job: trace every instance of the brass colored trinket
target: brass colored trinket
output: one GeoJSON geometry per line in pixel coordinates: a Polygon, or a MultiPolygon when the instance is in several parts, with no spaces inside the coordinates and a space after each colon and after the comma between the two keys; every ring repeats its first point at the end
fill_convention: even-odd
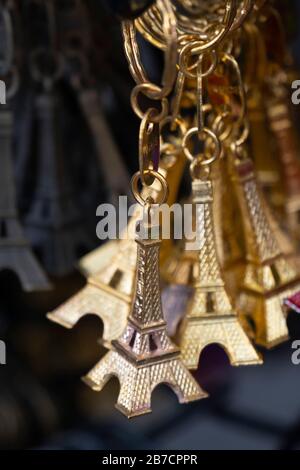
{"type": "Polygon", "coordinates": [[[242,327],[237,314],[232,305],[226,290],[222,276],[218,259],[216,244],[216,237],[212,209],[213,201],[212,184],[210,180],[194,180],[192,184],[193,192],[193,202],[196,207],[197,229],[197,240],[199,244],[199,249],[197,253],[198,263],[198,275],[194,287],[194,293],[187,310],[186,315],[179,332],[179,343],[181,348],[183,361],[188,368],[193,369],[197,368],[201,352],[208,344],[217,343],[224,347],[229,356],[232,365],[260,364],[262,362],[242,327]]]}
{"type": "MultiPolygon", "coordinates": [[[[121,337],[113,342],[113,347],[87,375],[83,380],[96,391],[100,391],[113,375],[117,376],[120,382],[120,392],[116,407],[129,418],[151,412],[151,395],[155,387],[162,383],[169,385],[177,395],[181,403],[185,403],[205,397],[206,395],[182,363],[179,350],[171,341],[167,334],[161,306],[159,266],[159,258],[160,240],[147,237],[143,235],[136,239],[138,248],[137,257],[137,269],[134,299],[126,328],[121,337]]],[[[141,221],[143,234],[149,234],[154,227],[147,224],[141,221]]]]}
{"type": "Polygon", "coordinates": [[[239,298],[239,307],[248,323],[254,329],[255,341],[266,347],[272,347],[289,338],[283,306],[283,300],[299,289],[299,276],[292,260],[285,257],[280,249],[275,230],[275,220],[270,221],[268,209],[256,179],[252,161],[246,158],[245,160],[235,162],[235,183],[243,220],[247,254],[247,264],[239,298]]]}

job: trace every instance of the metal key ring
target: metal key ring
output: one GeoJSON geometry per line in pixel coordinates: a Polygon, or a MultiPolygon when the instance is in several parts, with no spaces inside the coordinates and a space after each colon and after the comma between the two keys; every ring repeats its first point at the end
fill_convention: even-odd
{"type": "MultiPolygon", "coordinates": [[[[138,96],[140,92],[147,96],[147,91],[150,90],[154,91],[160,88],[150,83],[144,83],[139,85],[138,85],[132,90],[131,97],[131,105],[133,110],[140,119],[143,119],[146,113],[142,111],[138,103],[138,96]]],[[[162,120],[168,115],[168,111],[169,105],[167,98],[160,99],[161,105],[161,110],[151,114],[151,120],[149,116],[149,119],[154,123],[158,123],[162,120]]]]}
{"type": "MultiPolygon", "coordinates": [[[[208,128],[204,127],[202,130],[202,133],[208,135],[213,141],[215,147],[213,155],[208,158],[204,158],[201,162],[202,166],[210,165],[220,157],[222,150],[221,142],[215,133],[208,128]]],[[[198,156],[191,153],[187,146],[188,141],[193,135],[197,134],[199,137],[199,132],[198,127],[193,127],[184,136],[182,144],[184,153],[187,159],[192,162],[196,159],[198,159],[198,156]]]]}
{"type": "MultiPolygon", "coordinates": [[[[152,176],[154,179],[158,180],[161,185],[162,189],[162,195],[160,199],[155,201],[155,204],[160,205],[164,204],[167,200],[169,192],[167,181],[161,173],[151,170],[147,170],[146,172],[148,176],[152,176]]],[[[141,174],[139,171],[133,175],[131,182],[131,186],[133,195],[136,200],[140,205],[144,206],[147,202],[147,198],[144,199],[139,190],[138,185],[139,181],[141,181],[141,174]]]]}

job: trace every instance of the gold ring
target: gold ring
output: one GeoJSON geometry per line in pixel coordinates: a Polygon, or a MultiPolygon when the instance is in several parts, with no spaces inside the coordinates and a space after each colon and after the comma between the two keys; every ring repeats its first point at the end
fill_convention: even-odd
{"type": "MultiPolygon", "coordinates": [[[[213,141],[215,145],[214,153],[211,157],[202,159],[201,162],[202,166],[209,165],[218,159],[219,159],[222,151],[222,147],[219,139],[214,132],[209,129],[205,127],[201,130],[203,134],[207,134],[213,141]]],[[[188,140],[194,135],[197,134],[199,137],[199,132],[198,127],[194,127],[189,130],[185,135],[183,139],[183,150],[186,158],[192,162],[196,159],[198,159],[200,155],[193,155],[188,148],[187,145],[188,140]]]]}
{"type": "MultiPolygon", "coordinates": [[[[161,173],[152,170],[147,170],[145,173],[149,176],[153,176],[154,180],[156,179],[160,182],[162,189],[162,195],[160,199],[155,201],[155,204],[161,205],[165,203],[167,200],[169,192],[167,181],[161,173]]],[[[147,198],[144,199],[140,193],[138,186],[139,181],[142,181],[141,174],[139,171],[133,175],[131,182],[131,186],[133,195],[136,200],[140,205],[144,206],[147,202],[147,198]]]]}

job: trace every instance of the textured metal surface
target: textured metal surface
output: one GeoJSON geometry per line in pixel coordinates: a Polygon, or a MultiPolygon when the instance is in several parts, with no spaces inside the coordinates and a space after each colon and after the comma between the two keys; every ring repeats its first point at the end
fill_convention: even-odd
{"type": "Polygon", "coordinates": [[[213,202],[212,183],[208,181],[197,181],[193,181],[193,202],[196,206],[197,223],[196,228],[198,232],[199,248],[197,253],[199,269],[197,279],[194,286],[195,290],[187,309],[186,315],[179,332],[179,339],[183,360],[188,368],[197,369],[201,352],[208,344],[217,343],[223,347],[228,354],[232,365],[260,364],[261,360],[242,327],[237,314],[232,305],[224,285],[217,253],[216,240],[212,207],[213,202]]]}
{"type": "Polygon", "coordinates": [[[128,417],[144,414],[151,411],[151,394],[155,387],[162,383],[169,385],[175,392],[182,403],[206,397],[206,395],[182,363],[177,347],[172,343],[167,334],[161,306],[160,282],[159,277],[159,255],[160,241],[142,240],[138,238],[137,271],[134,300],[132,306],[127,326],[121,337],[113,343],[114,349],[108,352],[83,380],[95,390],[100,391],[111,376],[117,376],[120,382],[120,392],[116,407],[128,417]]]}
{"type": "Polygon", "coordinates": [[[112,292],[103,289],[89,282],[82,290],[47,316],[51,320],[67,328],[73,328],[78,322],[82,318],[88,314],[93,314],[99,317],[103,323],[103,343],[108,346],[112,340],[116,338],[122,333],[125,328],[130,306],[129,301],[118,297],[112,292]]]}
{"type": "Polygon", "coordinates": [[[278,242],[274,218],[270,221],[269,210],[261,192],[255,176],[253,165],[250,159],[236,164],[235,169],[235,182],[243,220],[247,252],[247,264],[239,298],[239,306],[245,317],[254,327],[255,341],[263,346],[271,347],[281,342],[287,338],[288,334],[283,304],[283,300],[299,289],[299,278],[296,265],[293,260],[283,255],[278,242]]]}
{"type": "MultiPolygon", "coordinates": [[[[104,325],[103,340],[105,344],[109,344],[111,340],[118,338],[125,328],[132,298],[136,267],[136,248],[134,240],[130,239],[124,239],[118,243],[118,249],[112,259],[108,259],[105,267],[99,272],[88,278],[87,285],[70,299],[48,315],[49,319],[69,328],[73,327],[81,317],[90,313],[94,314],[100,317],[104,325]]],[[[131,219],[130,224],[135,224],[139,218],[137,214],[131,219]]]]}
{"type": "Polygon", "coordinates": [[[13,118],[11,109],[1,104],[0,115],[0,156],[1,160],[0,187],[0,269],[9,269],[15,272],[18,276],[21,282],[23,289],[27,291],[44,290],[49,289],[51,286],[45,274],[36,259],[26,239],[17,214],[16,206],[15,187],[12,162],[12,134],[13,118]]]}
{"type": "Polygon", "coordinates": [[[100,317],[104,325],[103,342],[108,346],[112,340],[118,338],[125,328],[134,290],[134,285],[136,269],[136,261],[137,255],[136,244],[132,236],[136,225],[141,216],[140,206],[136,206],[136,209],[130,220],[127,228],[128,238],[123,239],[118,242],[112,241],[102,248],[101,256],[107,249],[109,254],[114,253],[112,258],[107,257],[106,262],[102,262],[104,267],[99,271],[90,276],[87,281],[87,285],[78,293],[48,315],[49,319],[69,328],[74,326],[80,318],[90,313],[94,314],[100,317]],[[110,250],[111,245],[114,249],[110,250]]]}

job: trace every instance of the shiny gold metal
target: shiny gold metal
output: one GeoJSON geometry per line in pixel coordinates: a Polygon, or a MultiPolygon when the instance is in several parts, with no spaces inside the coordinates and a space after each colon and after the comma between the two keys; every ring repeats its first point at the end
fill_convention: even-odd
{"type": "MultiPolygon", "coordinates": [[[[84,258],[83,262],[88,276],[87,285],[71,298],[48,315],[49,319],[68,328],[72,328],[84,316],[88,314],[94,314],[100,317],[104,324],[103,337],[103,344],[110,348],[110,342],[120,336],[125,327],[134,291],[134,287],[136,264],[136,246],[133,236],[136,224],[141,216],[141,208],[137,205],[126,229],[127,236],[118,241],[110,241],[84,258]]],[[[170,186],[169,196],[167,202],[170,206],[175,202],[185,163],[183,155],[178,155],[167,169],[161,169],[160,174],[165,175],[170,186]]],[[[162,195],[161,183],[156,179],[151,187],[145,187],[142,197],[145,199],[150,196],[156,201],[161,199],[162,195]]],[[[172,240],[162,240],[161,260],[162,264],[169,256],[172,245],[172,240]]]]}
{"type": "Polygon", "coordinates": [[[90,276],[95,274],[100,271],[109,264],[110,260],[115,254],[118,249],[118,240],[112,240],[107,242],[95,249],[90,252],[86,255],[81,258],[78,263],[78,268],[81,273],[87,278],[90,276]]]}
{"type": "MultiPolygon", "coordinates": [[[[181,403],[185,403],[206,397],[206,393],[200,388],[196,381],[182,363],[179,350],[171,341],[167,334],[161,306],[159,267],[159,257],[160,241],[147,238],[137,238],[137,267],[135,291],[131,310],[125,331],[117,340],[113,341],[113,347],[83,379],[93,390],[100,391],[112,376],[117,376],[120,382],[120,392],[116,406],[119,410],[129,418],[151,412],[151,395],[155,387],[163,383],[168,385],[173,389],[181,403]]],[[[143,233],[150,233],[149,230],[154,227],[147,225],[143,220],[143,233]]]]}
{"type": "MultiPolygon", "coordinates": [[[[199,43],[195,52],[197,54],[209,49],[216,47],[228,34],[232,30],[239,26],[239,22],[242,22],[246,16],[246,10],[249,14],[248,7],[249,5],[244,4],[245,8],[237,14],[237,0],[226,0],[225,2],[219,3],[212,8],[207,1],[197,4],[196,15],[193,15],[193,22],[188,10],[177,8],[176,2],[173,6],[173,9],[177,23],[177,32],[179,45],[184,45],[188,42],[197,39],[199,43]]],[[[139,32],[151,43],[156,47],[164,50],[166,47],[166,42],[163,24],[163,15],[160,5],[156,2],[153,6],[148,9],[144,14],[135,20],[135,25],[139,32]]],[[[246,0],[247,4],[251,1],[246,0]]]]}
{"type": "MultiPolygon", "coordinates": [[[[156,5],[160,12],[163,37],[166,42],[165,53],[165,66],[162,78],[162,87],[156,86],[156,89],[144,90],[144,93],[151,99],[161,99],[168,95],[172,90],[176,75],[177,41],[176,19],[170,0],[157,0],[156,5]]],[[[123,33],[125,52],[128,62],[131,74],[137,85],[144,85],[150,84],[145,71],[141,62],[138,45],[136,39],[135,24],[131,21],[125,21],[123,24],[123,33]]]]}
{"type": "Polygon", "coordinates": [[[244,320],[248,322],[249,327],[253,332],[257,343],[269,348],[274,346],[289,338],[283,306],[283,300],[299,289],[300,281],[296,267],[292,260],[283,255],[278,242],[275,227],[276,223],[274,219],[270,221],[270,212],[257,182],[252,161],[245,157],[244,161],[235,159],[233,167],[234,173],[234,180],[243,221],[247,258],[247,263],[244,278],[241,285],[238,305],[242,313],[244,320]]]}
{"type": "Polygon", "coordinates": [[[212,183],[208,180],[194,180],[192,184],[193,194],[193,202],[196,208],[196,216],[197,222],[196,227],[199,246],[197,251],[198,271],[194,286],[194,293],[187,309],[186,315],[179,332],[179,342],[184,363],[190,369],[197,369],[201,352],[208,344],[217,343],[223,347],[229,356],[232,365],[260,364],[262,361],[244,331],[239,320],[238,314],[233,307],[226,290],[221,272],[217,253],[215,228],[212,207],[213,202],[212,183]]]}

